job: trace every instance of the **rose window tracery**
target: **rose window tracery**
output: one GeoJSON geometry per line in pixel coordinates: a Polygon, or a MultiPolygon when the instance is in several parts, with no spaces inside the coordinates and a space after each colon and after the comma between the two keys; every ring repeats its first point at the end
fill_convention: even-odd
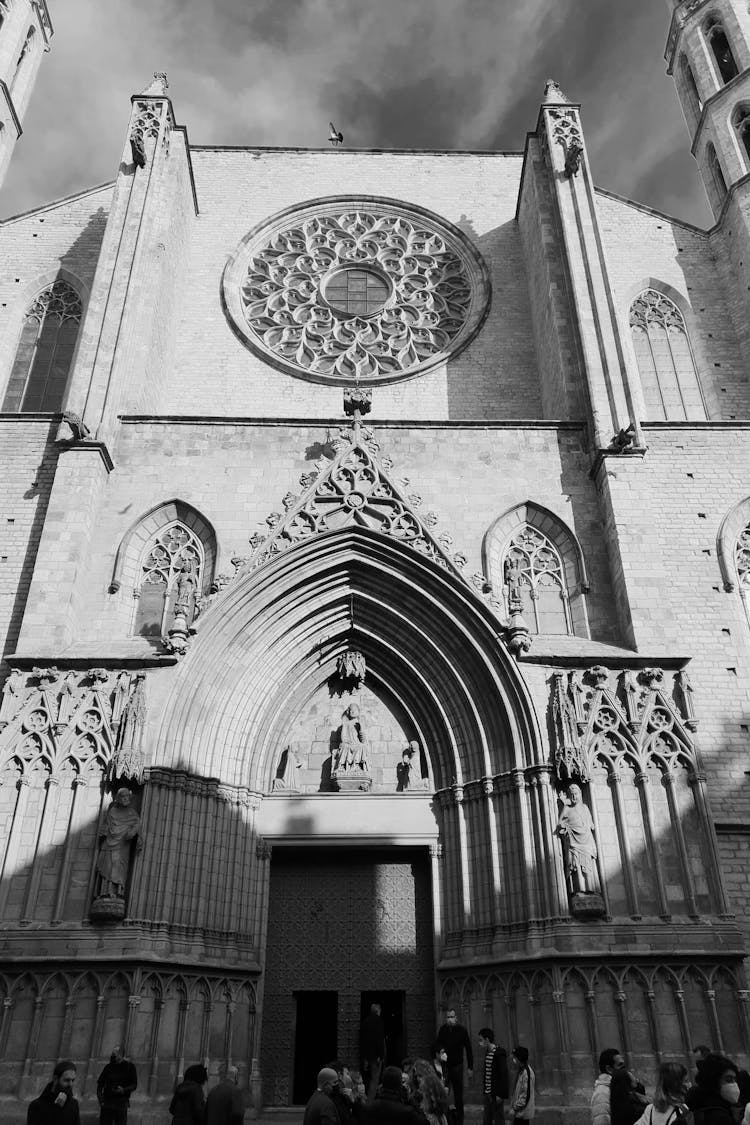
{"type": "Polygon", "coordinates": [[[429,370],[466,346],[486,315],[490,292],[486,268],[479,254],[460,231],[432,215],[401,205],[359,201],[326,202],[293,210],[248,236],[224,272],[224,301],[235,329],[253,351],[290,373],[318,381],[391,381],[429,370]]]}

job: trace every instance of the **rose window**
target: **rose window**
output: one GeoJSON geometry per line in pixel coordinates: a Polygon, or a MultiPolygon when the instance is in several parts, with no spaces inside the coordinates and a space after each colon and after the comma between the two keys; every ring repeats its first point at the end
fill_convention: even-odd
{"type": "Polygon", "coordinates": [[[487,271],[481,256],[461,232],[432,214],[396,203],[332,200],[290,210],[248,236],[226,267],[223,283],[224,302],[233,327],[246,344],[269,363],[299,377],[340,384],[357,379],[366,383],[393,381],[424,372],[442,363],[465,347],[479,328],[488,309],[490,290],[487,271]]]}

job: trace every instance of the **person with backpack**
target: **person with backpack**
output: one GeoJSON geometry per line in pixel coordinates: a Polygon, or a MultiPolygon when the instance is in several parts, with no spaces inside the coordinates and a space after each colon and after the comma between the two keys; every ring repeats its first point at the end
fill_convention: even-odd
{"type": "Polygon", "coordinates": [[[689,1125],[691,1116],[685,1100],[689,1085],[688,1070],[679,1062],[665,1062],[660,1065],[653,1102],[645,1108],[635,1125],[689,1125]]]}

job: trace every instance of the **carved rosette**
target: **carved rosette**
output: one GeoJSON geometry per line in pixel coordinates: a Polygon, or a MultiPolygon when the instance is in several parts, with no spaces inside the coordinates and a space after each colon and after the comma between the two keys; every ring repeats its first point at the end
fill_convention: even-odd
{"type": "Polygon", "coordinates": [[[388,382],[419,374],[440,364],[466,346],[481,325],[490,302],[489,274],[481,256],[461,231],[428,212],[388,200],[346,199],[323,201],[287,211],[249,234],[225,269],[223,287],[225,306],[235,331],[262,358],[290,374],[320,382],[388,382]]]}

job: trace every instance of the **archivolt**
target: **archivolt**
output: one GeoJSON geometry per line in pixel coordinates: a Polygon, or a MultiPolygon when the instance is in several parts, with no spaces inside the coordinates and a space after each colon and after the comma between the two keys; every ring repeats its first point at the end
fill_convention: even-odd
{"type": "Polygon", "coordinates": [[[391,697],[413,726],[430,756],[437,787],[504,772],[540,760],[541,739],[532,705],[519,671],[501,642],[497,620],[466,583],[404,545],[366,529],[350,528],[307,540],[242,577],[201,617],[198,637],[175,675],[174,689],[165,709],[152,764],[183,769],[261,791],[270,788],[273,765],[304,701],[332,674],[338,656],[351,647],[363,652],[367,660],[369,682],[391,697]]]}

